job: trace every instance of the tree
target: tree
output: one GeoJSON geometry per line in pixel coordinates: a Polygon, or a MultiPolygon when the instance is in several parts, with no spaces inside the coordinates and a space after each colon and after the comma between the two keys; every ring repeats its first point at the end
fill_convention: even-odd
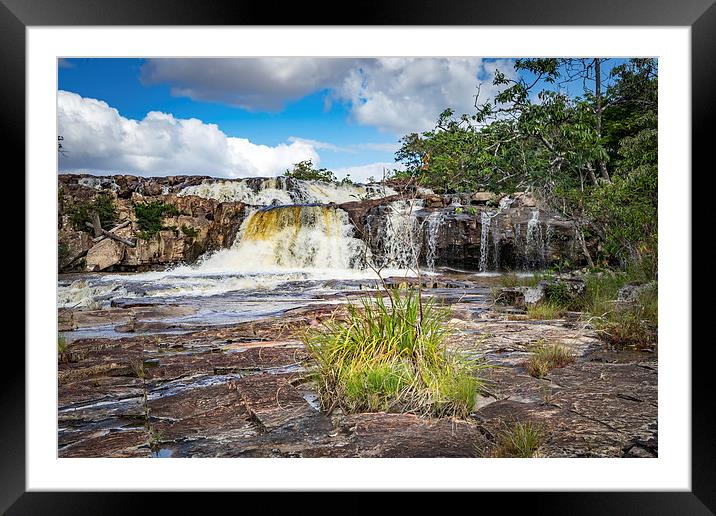
{"type": "Polygon", "coordinates": [[[293,169],[291,170],[286,170],[286,176],[292,178],[302,180],[312,180],[328,182],[337,182],[336,178],[333,172],[325,168],[315,169],[311,159],[309,159],[294,164],[293,169]]]}
{"type": "Polygon", "coordinates": [[[64,139],[62,135],[58,136],[58,153],[63,156],[66,156],[67,152],[62,143],[64,139]]]}
{"type": "Polygon", "coordinates": [[[516,59],[517,79],[496,70],[493,83],[503,89],[493,98],[479,104],[476,97],[474,114],[457,116],[449,109],[440,114],[434,130],[406,135],[395,157],[405,165],[404,173],[439,191],[466,191],[480,189],[503,193],[518,189],[534,191],[551,208],[572,220],[587,261],[594,263],[584,242],[587,237],[598,238],[603,245],[600,258],[611,261],[640,260],[646,254],[656,254],[656,167],[657,67],[655,59],[632,59],[611,69],[608,87],[603,91],[603,58],[561,59],[516,59]],[[582,82],[581,95],[573,92],[577,80],[582,82]],[[563,87],[572,84],[571,95],[563,87]]]}

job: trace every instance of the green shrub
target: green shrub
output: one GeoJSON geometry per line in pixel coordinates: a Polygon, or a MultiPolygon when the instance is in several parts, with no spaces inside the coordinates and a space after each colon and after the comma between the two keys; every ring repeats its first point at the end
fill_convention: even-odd
{"type": "Polygon", "coordinates": [[[523,285],[523,278],[518,277],[516,273],[507,273],[500,276],[500,285],[506,288],[510,288],[523,285]]]}
{"type": "Polygon", "coordinates": [[[182,224],[181,229],[182,233],[188,238],[194,238],[199,235],[199,230],[195,228],[189,227],[184,224],[182,224]]]}
{"type": "Polygon", "coordinates": [[[69,252],[70,252],[68,244],[62,242],[58,244],[58,264],[63,264],[68,260],[69,256],[69,252]]]}
{"type": "Polygon", "coordinates": [[[134,208],[138,227],[140,231],[139,238],[148,240],[155,236],[161,230],[166,229],[162,223],[164,218],[170,216],[177,216],[181,214],[175,205],[163,203],[162,201],[149,201],[145,203],[135,203],[134,208]]]}
{"type": "Polygon", "coordinates": [[[92,212],[97,212],[102,228],[108,230],[116,225],[117,217],[117,212],[113,196],[108,193],[101,193],[88,202],[79,202],[68,207],[67,212],[74,229],[79,231],[92,232],[92,229],[86,226],[86,222],[92,222],[92,212]]]}
{"type": "Polygon", "coordinates": [[[443,341],[451,330],[446,325],[450,313],[430,299],[421,303],[419,291],[398,288],[388,291],[388,300],[365,298],[358,304],[348,304],[348,319],[344,322],[333,320],[325,322],[320,328],[307,330],[302,339],[318,364],[318,388],[321,405],[325,411],[340,406],[345,412],[380,411],[404,412],[441,417],[467,417],[473,409],[481,383],[476,374],[482,365],[448,354],[443,341]]]}
{"type": "Polygon", "coordinates": [[[547,283],[544,288],[545,299],[550,303],[567,308],[572,304],[572,297],[569,286],[565,282],[555,281],[556,282],[547,283]]]}

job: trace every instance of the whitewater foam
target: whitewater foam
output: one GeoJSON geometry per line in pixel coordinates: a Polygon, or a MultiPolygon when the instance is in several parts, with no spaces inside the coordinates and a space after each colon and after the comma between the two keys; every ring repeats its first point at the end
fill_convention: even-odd
{"type": "Polygon", "coordinates": [[[339,204],[359,200],[380,198],[396,194],[395,190],[386,186],[374,184],[344,184],[315,181],[306,181],[283,177],[262,179],[220,180],[205,180],[200,184],[187,187],[178,192],[179,196],[193,195],[225,202],[241,202],[257,206],[304,204],[325,204],[332,203],[339,204]]]}

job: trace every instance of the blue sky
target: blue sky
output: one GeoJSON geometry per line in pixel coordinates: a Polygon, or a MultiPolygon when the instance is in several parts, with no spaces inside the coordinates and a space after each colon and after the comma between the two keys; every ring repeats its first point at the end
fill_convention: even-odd
{"type": "Polygon", "coordinates": [[[58,122],[69,154],[60,158],[60,171],[85,171],[95,173],[132,173],[140,175],[197,174],[232,177],[279,174],[292,163],[308,158],[342,175],[350,171],[353,178],[361,181],[393,162],[399,138],[406,133],[429,129],[440,111],[449,105],[459,112],[470,112],[477,83],[482,83],[481,100],[496,92],[490,82],[495,69],[514,75],[511,59],[308,59],[136,59],[61,59],[58,68],[58,122]]]}

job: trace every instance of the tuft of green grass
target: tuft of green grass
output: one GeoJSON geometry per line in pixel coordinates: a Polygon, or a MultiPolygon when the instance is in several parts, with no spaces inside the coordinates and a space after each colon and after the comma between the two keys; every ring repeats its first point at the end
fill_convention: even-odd
{"type": "MultiPolygon", "coordinates": [[[[654,288],[643,291],[632,305],[622,306],[617,306],[614,301],[620,288],[631,281],[634,273],[628,272],[627,274],[603,275],[588,278],[582,309],[591,318],[592,323],[599,333],[603,340],[615,347],[621,348],[633,346],[640,348],[649,347],[657,342],[658,324],[658,285],[654,288]]],[[[642,270],[638,269],[636,274],[642,274],[642,270]]]]}
{"type": "Polygon", "coordinates": [[[131,366],[132,371],[137,378],[142,379],[146,379],[146,371],[144,361],[139,360],[132,363],[131,366]]]}
{"type": "Polygon", "coordinates": [[[641,293],[634,304],[625,308],[613,309],[608,312],[602,317],[596,320],[595,325],[604,340],[613,346],[620,348],[633,346],[639,349],[647,348],[655,344],[658,339],[658,298],[657,287],[641,293]]]}
{"type": "Polygon", "coordinates": [[[560,344],[556,343],[547,345],[541,341],[525,364],[525,368],[530,375],[537,378],[542,379],[552,370],[556,368],[563,367],[568,364],[574,362],[575,358],[568,348],[560,344]]]}
{"type": "Polygon", "coordinates": [[[544,320],[558,319],[562,317],[566,310],[563,306],[557,303],[549,301],[542,301],[527,308],[527,315],[529,319],[544,320]]]}
{"type": "Polygon", "coordinates": [[[548,276],[534,272],[531,276],[519,276],[513,272],[501,274],[499,279],[501,287],[510,288],[520,286],[527,286],[534,287],[538,285],[540,281],[548,278],[548,276]]]}
{"type": "Polygon", "coordinates": [[[156,453],[160,450],[161,446],[161,432],[157,429],[153,427],[149,427],[149,447],[152,452],[156,453]]]}
{"type": "Polygon", "coordinates": [[[58,349],[58,360],[60,363],[64,363],[68,361],[67,346],[67,342],[64,336],[58,335],[57,343],[58,349]]]}
{"type": "Polygon", "coordinates": [[[387,298],[362,298],[359,303],[347,305],[348,315],[346,321],[326,320],[320,327],[307,330],[303,335],[303,340],[318,365],[317,375],[319,397],[322,408],[330,412],[336,406],[349,413],[368,411],[406,412],[437,417],[467,417],[473,409],[481,384],[477,374],[483,365],[448,354],[444,341],[451,331],[447,324],[449,311],[432,300],[421,300],[419,290],[404,287],[389,289],[387,298]]]}
{"type": "Polygon", "coordinates": [[[492,453],[493,457],[508,458],[527,458],[534,457],[540,446],[544,443],[545,437],[545,433],[543,427],[539,424],[529,421],[520,422],[518,421],[499,432],[497,439],[496,445],[492,453]]]}

